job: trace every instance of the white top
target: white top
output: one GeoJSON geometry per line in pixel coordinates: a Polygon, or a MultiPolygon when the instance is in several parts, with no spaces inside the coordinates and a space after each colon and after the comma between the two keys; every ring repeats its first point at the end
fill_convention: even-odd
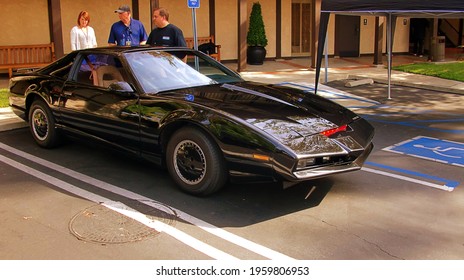
{"type": "Polygon", "coordinates": [[[70,38],[71,42],[71,47],[72,51],[81,49],[97,47],[97,45],[95,33],[93,28],[89,26],[85,27],[84,29],[77,26],[74,26],[71,30],[70,38]]]}

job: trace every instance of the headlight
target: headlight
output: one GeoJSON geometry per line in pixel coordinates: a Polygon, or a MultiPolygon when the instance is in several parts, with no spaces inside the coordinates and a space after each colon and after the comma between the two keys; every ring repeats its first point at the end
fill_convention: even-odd
{"type": "Polygon", "coordinates": [[[306,159],[301,159],[298,161],[296,169],[299,170],[307,168],[315,164],[316,161],[315,158],[304,158],[306,159]]]}

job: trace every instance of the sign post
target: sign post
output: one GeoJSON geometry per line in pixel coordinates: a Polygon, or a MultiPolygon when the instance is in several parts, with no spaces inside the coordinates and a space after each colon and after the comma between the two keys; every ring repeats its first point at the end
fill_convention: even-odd
{"type": "Polygon", "coordinates": [[[196,9],[200,7],[200,0],[188,0],[188,7],[192,9],[192,23],[193,29],[194,49],[197,50],[198,50],[197,36],[196,17],[196,9]]]}
{"type": "MultiPolygon", "coordinates": [[[[193,33],[194,49],[197,50],[198,50],[197,34],[196,19],[196,9],[200,7],[200,0],[188,0],[188,7],[192,9],[192,19],[193,33]]],[[[199,57],[195,56],[195,69],[198,70],[199,70],[199,63],[198,58],[199,57]]]]}

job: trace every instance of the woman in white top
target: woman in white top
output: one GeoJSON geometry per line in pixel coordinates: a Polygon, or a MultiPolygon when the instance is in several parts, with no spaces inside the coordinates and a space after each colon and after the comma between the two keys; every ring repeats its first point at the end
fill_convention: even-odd
{"type": "Polygon", "coordinates": [[[71,37],[70,35],[71,43],[71,47],[72,51],[81,49],[97,47],[96,36],[93,28],[89,26],[90,21],[90,17],[88,11],[81,11],[78,16],[77,21],[78,25],[73,27],[71,31],[71,37]]]}

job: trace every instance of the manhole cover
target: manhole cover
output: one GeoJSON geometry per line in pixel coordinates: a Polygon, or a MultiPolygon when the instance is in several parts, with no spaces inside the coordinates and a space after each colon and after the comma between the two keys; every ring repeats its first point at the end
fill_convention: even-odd
{"type": "MultiPolygon", "coordinates": [[[[104,244],[126,243],[140,241],[144,239],[152,237],[158,234],[159,232],[131,218],[110,209],[102,205],[94,205],[80,212],[73,217],[69,224],[69,228],[72,234],[80,240],[104,244]]],[[[149,210],[141,212],[151,219],[160,221],[167,224],[173,224],[176,216],[174,212],[168,207],[161,204],[156,204],[157,208],[143,206],[149,210]]]]}

